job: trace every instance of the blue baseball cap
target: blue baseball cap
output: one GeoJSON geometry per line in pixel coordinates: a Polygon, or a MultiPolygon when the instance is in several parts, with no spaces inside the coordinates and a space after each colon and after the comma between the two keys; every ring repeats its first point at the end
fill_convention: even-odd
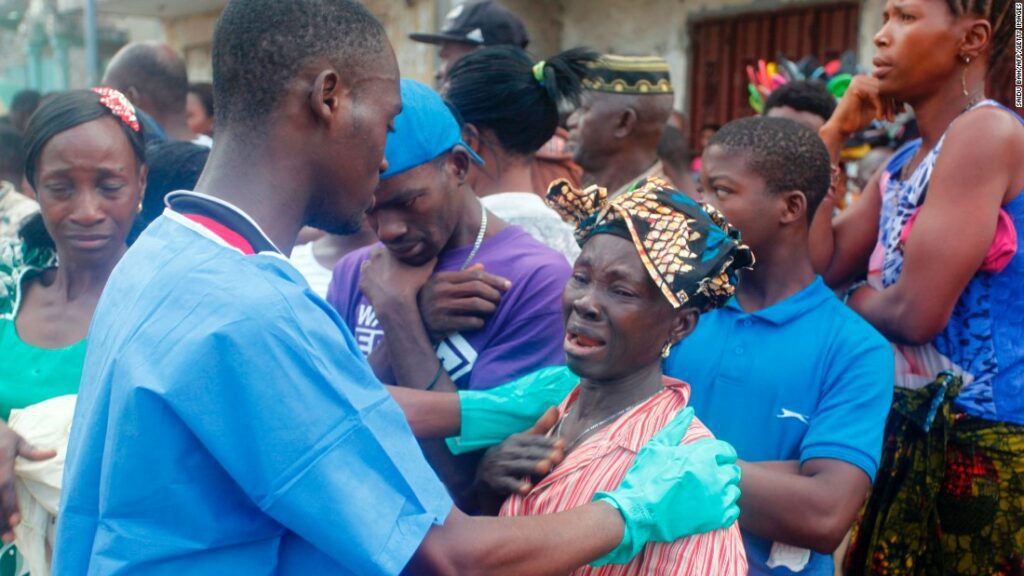
{"type": "Polygon", "coordinates": [[[394,131],[387,136],[385,154],[389,167],[381,176],[383,180],[425,164],[452,150],[456,146],[462,146],[473,161],[481,166],[485,162],[463,141],[459,124],[446,104],[432,88],[414,80],[401,79],[402,112],[394,119],[394,131]]]}

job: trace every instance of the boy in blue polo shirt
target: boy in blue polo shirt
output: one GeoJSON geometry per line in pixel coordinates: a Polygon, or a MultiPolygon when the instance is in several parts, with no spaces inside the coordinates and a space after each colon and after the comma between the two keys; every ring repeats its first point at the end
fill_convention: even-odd
{"type": "Polygon", "coordinates": [[[865,498],[877,469],[884,425],[893,390],[894,358],[886,340],[838,299],[813,272],[808,247],[809,219],[830,187],[830,161],[825,147],[814,132],[787,119],[753,118],[732,122],[716,133],[703,157],[701,183],[704,200],[719,208],[740,231],[758,260],[753,270],[744,271],[735,297],[724,308],[702,315],[697,329],[673,351],[665,364],[665,374],[692,384],[691,406],[717,437],[732,444],[743,461],[741,520],[751,574],[834,574],[831,553],[839,546],[865,498]]]}

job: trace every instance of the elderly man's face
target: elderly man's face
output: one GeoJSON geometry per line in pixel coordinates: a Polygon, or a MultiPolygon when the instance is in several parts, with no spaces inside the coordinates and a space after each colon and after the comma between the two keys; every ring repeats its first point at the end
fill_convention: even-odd
{"type": "Polygon", "coordinates": [[[569,136],[568,141],[569,149],[573,152],[574,161],[588,172],[599,170],[607,157],[613,155],[616,149],[615,130],[627,100],[611,95],[587,90],[581,99],[580,106],[568,119],[569,136]]]}

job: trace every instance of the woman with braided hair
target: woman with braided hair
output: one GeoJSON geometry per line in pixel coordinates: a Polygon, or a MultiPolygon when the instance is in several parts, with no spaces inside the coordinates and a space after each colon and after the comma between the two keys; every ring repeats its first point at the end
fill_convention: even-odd
{"type": "Polygon", "coordinates": [[[876,117],[892,116],[901,102],[913,108],[922,137],[903,146],[869,183],[861,201],[835,220],[832,235],[814,239],[833,248],[826,278],[837,287],[867,276],[848,291],[848,303],[893,343],[897,353],[897,388],[887,427],[882,466],[846,559],[848,574],[1024,574],[1024,345],[1024,260],[1017,242],[1017,231],[1024,223],[1024,119],[984,95],[986,82],[1009,55],[1014,19],[1012,0],[897,0],[886,3],[883,26],[874,39],[877,49],[873,76],[856,78],[828,123],[820,131],[835,159],[844,139],[876,117]]]}

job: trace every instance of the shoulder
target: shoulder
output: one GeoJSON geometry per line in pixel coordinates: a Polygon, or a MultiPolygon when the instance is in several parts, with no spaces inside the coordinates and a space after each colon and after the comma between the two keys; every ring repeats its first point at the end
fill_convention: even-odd
{"type": "Polygon", "coordinates": [[[842,372],[855,368],[857,372],[869,371],[888,377],[894,372],[894,353],[891,345],[882,334],[858,314],[843,303],[836,297],[827,305],[821,307],[818,313],[826,327],[818,333],[821,339],[820,353],[825,364],[825,368],[831,372],[837,371],[842,372]]]}
{"type": "Polygon", "coordinates": [[[533,237],[519,226],[511,225],[494,237],[495,243],[489,251],[489,258],[497,263],[501,262],[500,266],[506,269],[503,275],[554,277],[564,282],[571,273],[571,268],[562,254],[533,237]]]}
{"type": "Polygon", "coordinates": [[[18,239],[0,237],[0,318],[13,316],[23,289],[23,284],[27,274],[50,268],[56,265],[56,255],[51,249],[31,249],[18,239]]]}
{"type": "Polygon", "coordinates": [[[978,172],[996,169],[1008,170],[1017,165],[1013,160],[1024,156],[1024,127],[1019,116],[1008,110],[998,106],[980,106],[965,113],[950,125],[936,163],[946,164],[952,162],[959,166],[969,167],[978,172]]]}
{"type": "Polygon", "coordinates": [[[369,258],[370,252],[381,244],[377,243],[351,252],[340,259],[335,266],[332,273],[334,277],[345,277],[357,275],[363,262],[369,258]]]}
{"type": "Polygon", "coordinates": [[[346,255],[338,261],[331,273],[327,295],[327,300],[337,308],[341,305],[340,299],[347,298],[358,289],[358,284],[362,265],[369,257],[370,251],[380,244],[376,244],[361,248],[346,255]]]}

